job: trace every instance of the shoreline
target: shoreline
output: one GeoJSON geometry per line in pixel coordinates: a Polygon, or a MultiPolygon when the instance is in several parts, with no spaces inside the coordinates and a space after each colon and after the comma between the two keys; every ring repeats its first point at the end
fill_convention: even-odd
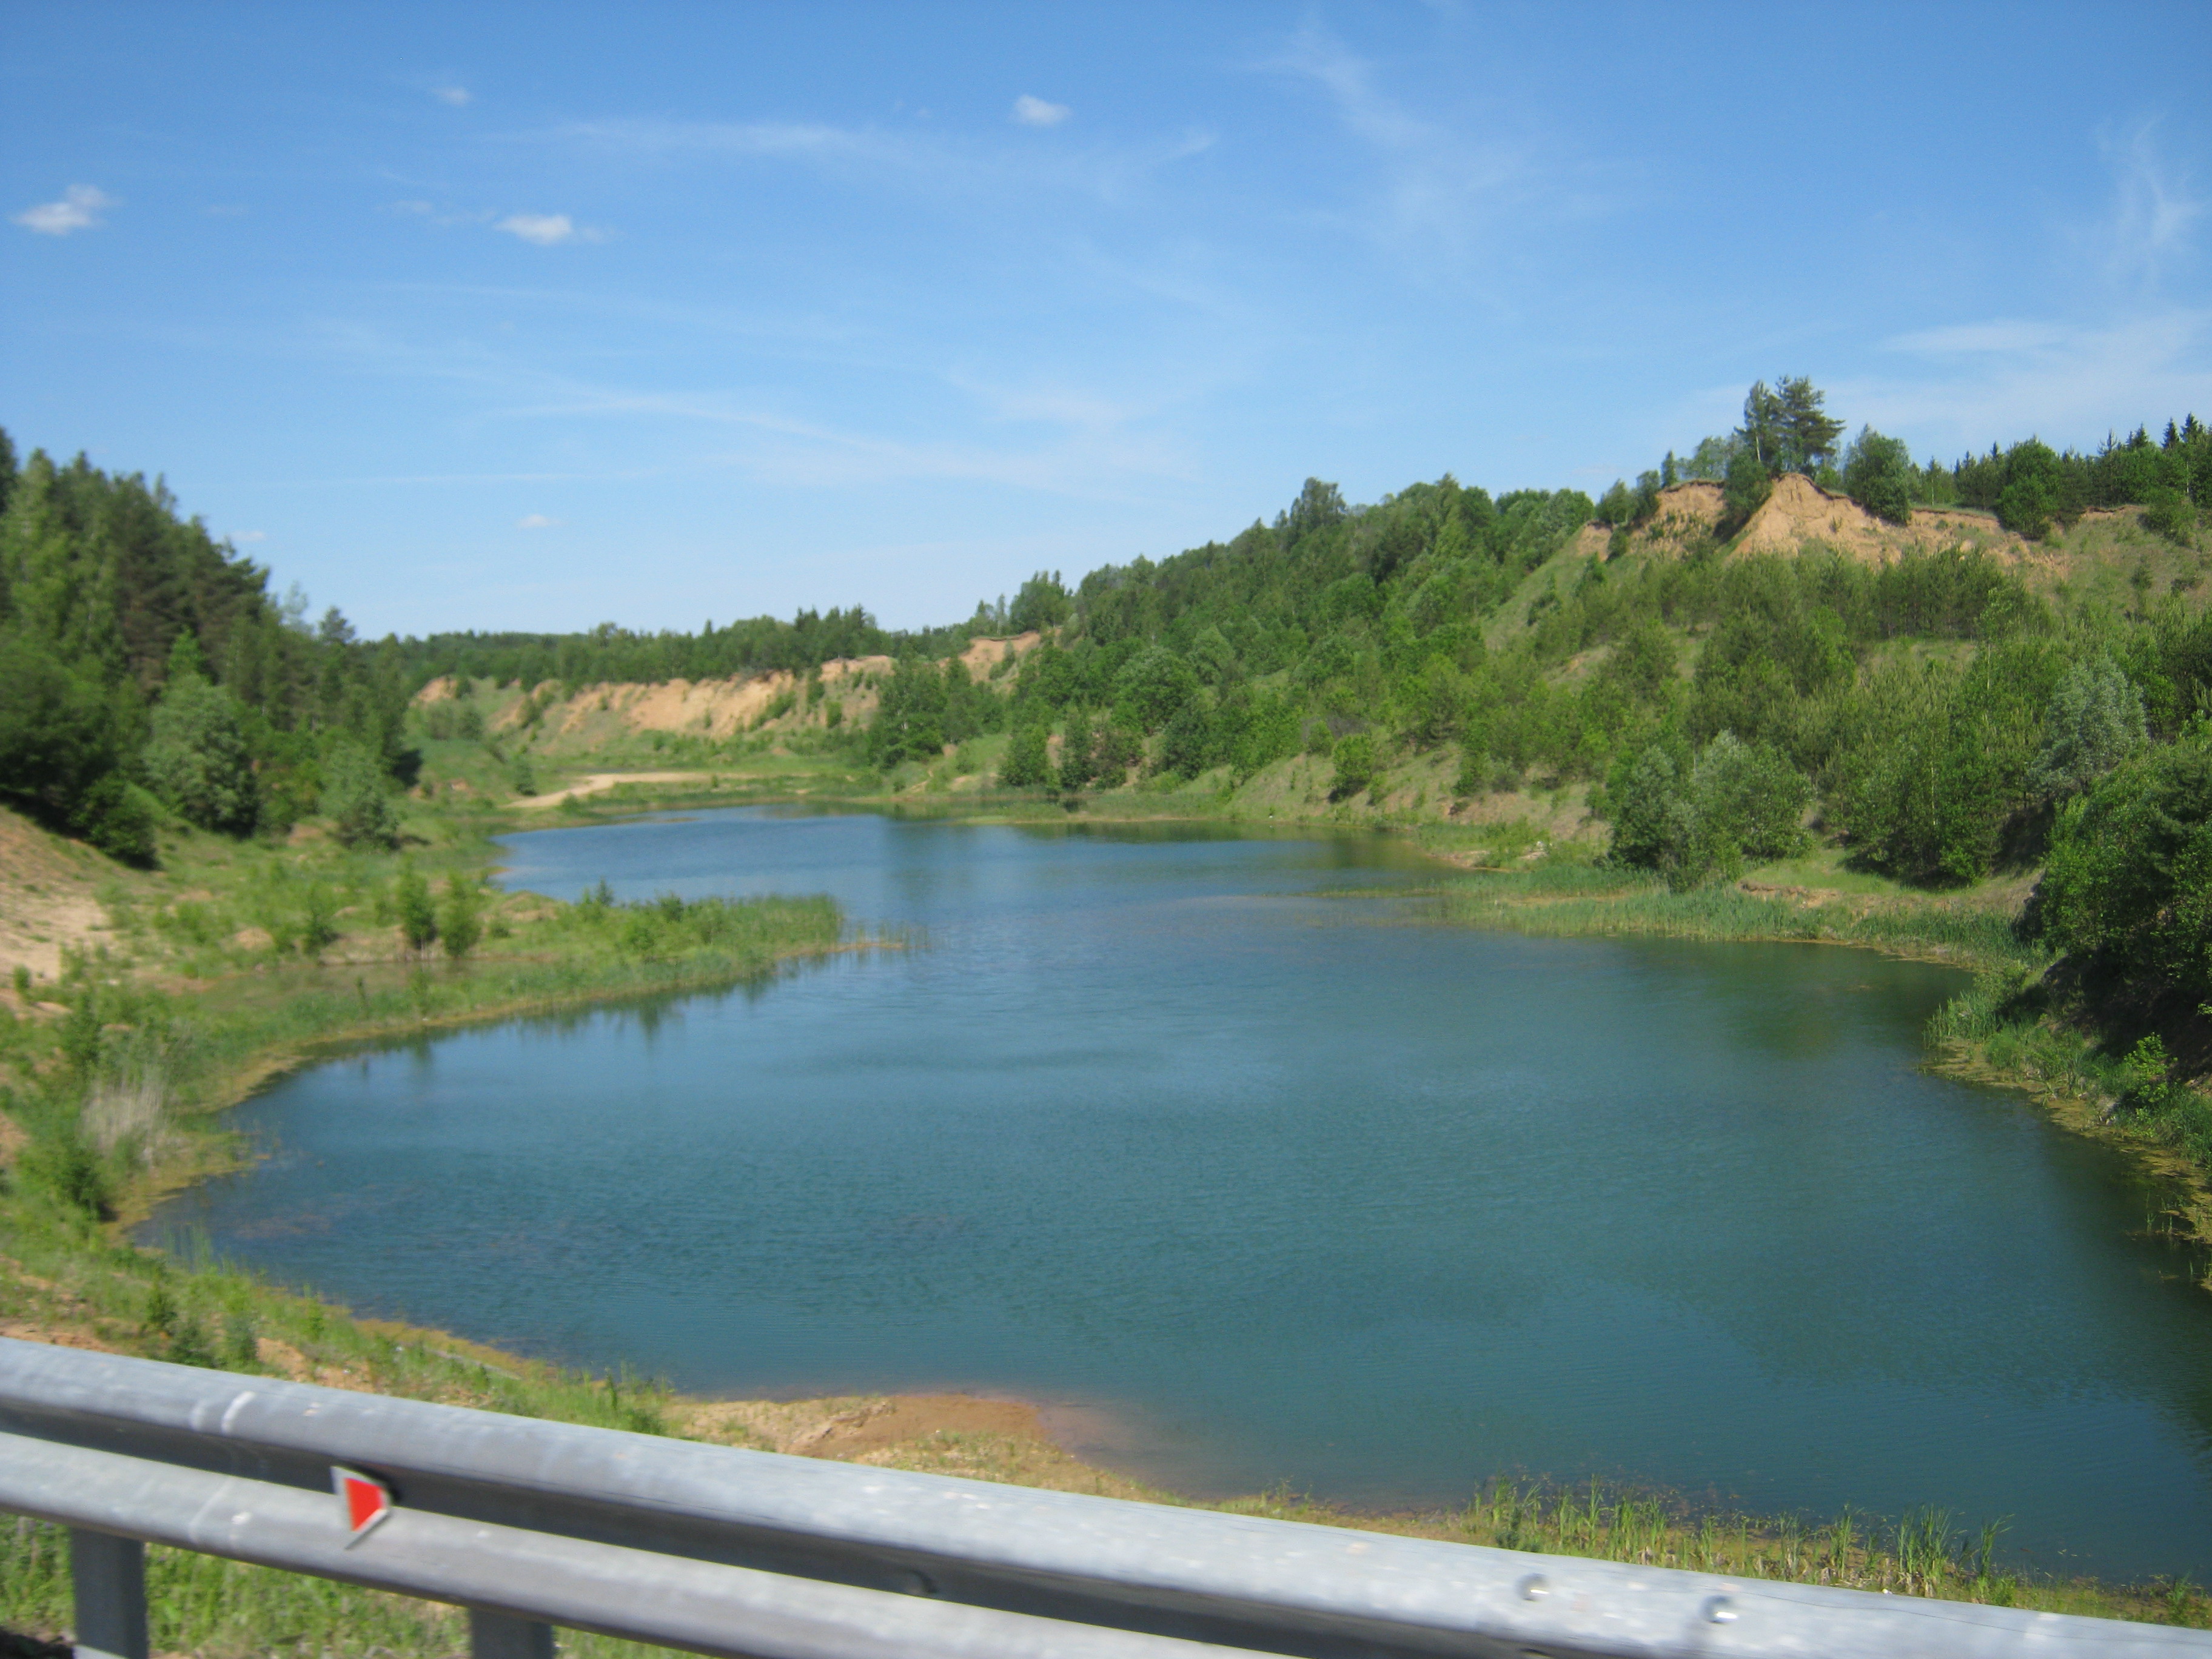
{"type": "MultiPolygon", "coordinates": [[[[1544,937],[1659,938],[1710,943],[1816,944],[1850,948],[1981,974],[2031,963],[2032,953],[1956,937],[1947,940],[1914,931],[1915,922],[2001,917],[1998,910],[1917,892],[1853,895],[1842,890],[1760,882],[1747,878],[1723,887],[1674,895],[1653,883],[1501,901],[1485,915],[1445,915],[1445,925],[1495,927],[1544,937]],[[1577,907],[1624,906],[1601,927],[1546,923],[1546,911],[1577,907]],[[1899,931],[1846,936],[1831,925],[1838,915],[1862,928],[1894,921],[1899,931]],[[1704,915],[1716,893],[1738,896],[1734,914],[1717,921],[1704,915]],[[1750,906],[1759,907],[1765,926],[1744,926],[1750,906]],[[1638,918],[1624,910],[1638,899],[1653,913],[1638,918]]],[[[1478,882],[1530,884],[1537,868],[1472,863],[1464,848],[1433,844],[1440,830],[1471,841],[1483,832],[1480,823],[1389,823],[1382,813],[1364,823],[1329,812],[1269,810],[1264,818],[1236,811],[1193,811],[1188,797],[1155,811],[1095,810],[1098,797],[878,796],[808,797],[775,791],[733,800],[734,789],[626,799],[618,782],[560,823],[517,824],[519,830],[580,826],[685,811],[756,805],[920,817],[983,823],[1082,822],[1101,824],[1193,824],[1241,829],[1385,835],[1405,839],[1411,851],[1458,880],[1442,896],[1473,899],[1478,882]]],[[[2172,1149],[2130,1131],[2081,1093],[2061,1090],[2032,1066],[1991,1064],[1984,1043],[1944,1042],[1930,1036],[1923,1064],[1940,1076],[2021,1093],[2055,1127],[2120,1152],[2140,1176],[2186,1200],[2177,1210],[2193,1243],[2212,1249],[2212,1175],[2172,1149]]],[[[2069,1027],[2086,1046],[2094,1035],[2069,1027]]],[[[2212,1294],[2212,1270],[2199,1286],[2212,1294]]]]}
{"type": "MultiPolygon", "coordinates": [[[[516,1355],[447,1332],[353,1316],[310,1293],[280,1289],[211,1265],[189,1267],[121,1237],[163,1197],[246,1163],[222,1136],[194,1136],[200,1147],[233,1149],[233,1162],[204,1157],[137,1184],[104,1233],[137,1258],[120,1297],[88,1319],[83,1297],[58,1321],[6,1319],[0,1333],[177,1358],[178,1335],[132,1316],[149,1284],[201,1285],[202,1349],[217,1340],[212,1328],[246,1308],[253,1355],[244,1367],[368,1391],[397,1393],[889,1467],[1471,1542],[1594,1553],[1674,1513],[1656,1535],[1674,1553],[1698,1549],[1692,1509],[1676,1497],[1620,1496],[1606,1526],[1576,1520],[1573,1495],[1507,1480],[1462,1511],[1364,1513],[1281,1492],[1206,1504],[1085,1459],[1052,1406],[963,1392],[825,1397],[797,1401],[696,1400],[516,1355]]],[[[804,960],[900,945],[867,939],[783,947],[755,963],[671,973],[650,984],[576,984],[435,1012],[397,1010],[264,1046],[228,1071],[193,1114],[208,1117],[234,1106],[289,1073],[355,1049],[551,1012],[709,991],[804,960]]],[[[2025,1595],[2039,1606],[2156,1617],[2160,1607],[2148,1589],[2072,1581],[1998,1586],[1988,1573],[1979,1592],[1963,1583],[1922,1585],[1917,1593],[2025,1595]]],[[[1741,942],[1843,944],[1968,968],[1984,964],[1948,944],[1915,951],[1905,936],[1822,938],[1780,925],[1724,933],[1741,942]]],[[[1734,1519],[1738,1567],[1796,1577],[1808,1563],[1760,1553],[1796,1551],[1802,1522],[1734,1519]]],[[[1089,821],[1195,824],[1297,832],[1407,833],[1398,826],[1158,812],[1089,821]]],[[[1595,931],[1571,926],[1557,904],[1650,896],[1618,889],[1519,907],[1516,930],[1564,937],[1595,931]]],[[[1525,892],[1534,871],[1474,871],[1408,835],[1409,849],[1473,886],[1498,883],[1525,892]]],[[[1841,1570],[1810,1565],[1814,1583],[1824,1570],[1893,1577],[1894,1564],[1845,1538],[1841,1570]]],[[[1651,925],[1660,918],[1617,915],[1604,933],[1720,940],[1723,933],[1651,925]]],[[[896,811],[896,802],[732,801],[726,795],[710,804],[896,811]]],[[[1775,924],[1807,910],[1781,894],[1741,894],[1758,916],[1775,924]]],[[[696,799],[629,803],[585,823],[707,805],[696,799]]],[[[347,963],[307,970],[324,988],[366,964],[347,963]]],[[[4,1261],[17,1284],[39,1279],[23,1261],[4,1261]]],[[[512,829],[578,827],[574,815],[512,829]]],[[[994,814],[955,811],[938,815],[989,823],[994,814]]],[[[1484,918],[1449,915],[1453,925],[1481,927],[1484,918]]],[[[405,963],[380,967],[394,981],[408,975],[405,963]]],[[[486,840],[511,826],[477,822],[486,840]]],[[[1654,1559],[1650,1543],[1620,1559],[1654,1559]]]]}

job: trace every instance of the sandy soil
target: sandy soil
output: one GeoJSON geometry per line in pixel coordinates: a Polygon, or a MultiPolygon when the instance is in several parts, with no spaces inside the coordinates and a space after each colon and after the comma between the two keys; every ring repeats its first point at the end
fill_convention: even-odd
{"type": "MultiPolygon", "coordinates": [[[[1771,495],[1740,534],[1735,550],[1738,556],[1766,552],[1793,553],[1808,543],[1823,543],[1869,563],[1887,562],[1911,548],[1931,549],[1961,540],[1978,544],[2000,558],[2033,558],[2026,544],[1981,514],[1942,509],[1914,509],[1909,526],[1891,525],[1874,517],[1846,496],[1825,490],[1801,474],[1790,473],[1777,480],[1771,495]]],[[[1715,530],[1723,510],[1723,491],[1718,484],[1700,481],[1678,484],[1661,493],[1659,511],[1641,534],[1646,543],[1680,543],[1715,530]]]]}
{"type": "Polygon", "coordinates": [[[15,813],[0,808],[0,979],[20,963],[48,980],[58,975],[62,947],[84,945],[106,929],[106,915],[94,896],[97,857],[47,833],[15,813]]]}
{"type": "Polygon", "coordinates": [[[659,771],[623,773],[611,772],[590,774],[583,781],[562,789],[517,800],[512,804],[520,810],[534,811],[550,807],[564,799],[606,792],[625,783],[696,783],[704,781],[710,775],[697,772],[659,771]]]}
{"type": "Polygon", "coordinates": [[[1023,1402],[957,1395],[836,1397],[793,1401],[741,1401],[708,1402],[686,1408],[685,1422],[693,1431],[729,1437],[737,1430],[747,1439],[779,1452],[843,1460],[936,1433],[988,1434],[1047,1441],[1036,1407],[1023,1402]]]}
{"type": "Polygon", "coordinates": [[[1036,647],[1042,637],[1038,632],[1033,630],[1006,638],[980,637],[971,640],[959,657],[972,678],[983,678],[1000,664],[1010,659],[1018,659],[1036,647]]]}

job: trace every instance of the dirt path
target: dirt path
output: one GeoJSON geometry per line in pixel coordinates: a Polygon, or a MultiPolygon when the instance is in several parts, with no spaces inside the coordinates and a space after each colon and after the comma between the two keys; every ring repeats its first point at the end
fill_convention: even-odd
{"type": "Polygon", "coordinates": [[[516,801],[514,805],[523,811],[543,810],[569,798],[579,798],[608,791],[625,783],[706,783],[713,775],[696,772],[664,771],[630,773],[598,773],[588,775],[583,781],[562,789],[516,801]]]}

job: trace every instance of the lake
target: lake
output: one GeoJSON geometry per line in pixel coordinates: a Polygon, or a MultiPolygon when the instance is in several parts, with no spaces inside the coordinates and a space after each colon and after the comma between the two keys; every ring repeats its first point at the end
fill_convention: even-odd
{"type": "Polygon", "coordinates": [[[219,1254],[354,1305],[575,1364],[664,1376],[689,1393],[743,1395],[970,1389],[1057,1407],[1077,1452],[1200,1496],[1290,1486],[1359,1506],[1442,1505],[1496,1473],[1616,1480],[1773,1510],[1948,1507],[1963,1523],[2011,1516],[2010,1553],[2046,1570],[2203,1574],[2212,1559],[2212,1303],[2143,1228],[2155,1194],[2112,1152],[2054,1130],[2021,1097],[1923,1073],[1920,1027],[1964,976],[1842,948],[1526,939],[1433,924],[1413,890],[1438,878],[1400,838],[1054,825],[1021,829],[746,809],[514,836],[507,883],[566,898],[605,878],[619,896],[830,892],[856,924],[908,929],[914,948],[845,956],[727,993],[489,1027],[329,1063],[280,1082],[239,1112],[269,1157],[167,1206],[146,1237],[205,1236],[219,1254]]]}

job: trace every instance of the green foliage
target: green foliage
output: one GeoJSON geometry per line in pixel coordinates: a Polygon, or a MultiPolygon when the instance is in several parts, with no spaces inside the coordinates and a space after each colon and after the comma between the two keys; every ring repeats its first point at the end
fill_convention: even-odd
{"type": "Polygon", "coordinates": [[[438,940],[449,959],[458,962],[466,957],[480,943],[483,931],[481,896],[476,884],[455,871],[447,876],[443,899],[438,908],[434,923],[438,940]]]}
{"type": "Polygon", "coordinates": [[[349,732],[387,772],[404,773],[413,757],[399,743],[406,694],[397,642],[363,645],[342,622],[314,635],[302,626],[299,605],[278,605],[266,592],[266,573],[216,542],[156,484],[98,471],[82,457],[64,467],[35,451],[19,472],[11,469],[0,520],[0,797],[130,861],[150,861],[154,815],[144,795],[120,787],[143,781],[193,823],[240,835],[258,824],[283,828],[308,797],[321,734],[349,732]],[[141,757],[147,701],[156,696],[151,742],[141,757]]]}
{"type": "Polygon", "coordinates": [[[2144,490],[2142,519],[2145,527],[2178,544],[2187,546],[2192,541],[2199,514],[2198,509],[2182,489],[2166,484],[2153,484],[2144,490]]]}
{"type": "Polygon", "coordinates": [[[2079,511],[2058,454],[2036,439],[2031,439],[2014,447],[2004,457],[2002,483],[1995,505],[2002,525],[2033,540],[2048,536],[2055,522],[2069,523],[2079,511]]]}
{"type": "Polygon", "coordinates": [[[2065,673],[2053,693],[2045,721],[2045,739],[2033,769],[2033,786],[2045,796],[2057,800],[2083,793],[2148,740],[2142,695],[2109,656],[2076,664],[2065,673]]]}
{"type": "Polygon", "coordinates": [[[1363,732],[1348,735],[1336,741],[1334,750],[1335,766],[1328,796],[1332,801],[1342,801],[1372,787],[1380,768],[1376,746],[1372,735],[1363,732]]]}
{"type": "Polygon", "coordinates": [[[8,693],[0,699],[0,796],[45,817],[74,817],[87,790],[117,765],[121,757],[118,696],[101,683],[94,669],[66,662],[51,646],[20,633],[0,634],[0,682],[8,693]]]}
{"type": "Polygon", "coordinates": [[[321,790],[320,811],[331,819],[334,837],[348,848],[393,848],[398,845],[399,825],[386,778],[362,745],[342,738],[333,742],[324,769],[325,781],[321,790]]]}
{"type": "Polygon", "coordinates": [[[1747,744],[1731,732],[1723,731],[1690,763],[1680,743],[1656,743],[1620,766],[1607,793],[1614,817],[1613,856],[1621,863],[1658,872],[1678,890],[1739,874],[1747,863],[1771,862],[1801,849],[1806,840],[1801,820],[1811,799],[1811,785],[1780,750],[1768,745],[1747,744]]]}
{"type": "Polygon", "coordinates": [[[1755,382],[1746,396],[1743,424],[1735,435],[1744,451],[1771,477],[1790,471],[1811,475],[1834,458],[1836,442],[1844,429],[1844,423],[1825,413],[1825,396],[1805,377],[1783,377],[1771,391],[1764,382],[1755,382]]]}
{"type": "Polygon", "coordinates": [[[2152,995],[2177,993],[2192,1005],[2212,997],[2212,727],[2199,724],[2176,743],[2141,750],[2061,811],[2034,910],[2044,938],[2057,949],[2071,953],[2152,995]]]}
{"type": "Polygon", "coordinates": [[[1148,647],[1132,658],[1116,678],[1114,689],[1118,704],[1130,714],[1142,730],[1159,730],[1200,693],[1199,676],[1186,659],[1173,650],[1158,645],[1148,647]]]}
{"type": "Polygon", "coordinates": [[[144,867],[154,864],[157,850],[156,830],[160,817],[160,805],[149,793],[115,771],[99,775],[79,796],[69,817],[70,826],[100,851],[123,863],[144,867]]]}
{"type": "Polygon", "coordinates": [[[39,1138],[21,1154],[19,1167],[27,1184],[69,1210],[92,1218],[106,1215],[111,1194],[108,1181],[97,1152],[70,1129],[39,1138]]]}
{"type": "Polygon", "coordinates": [[[1900,525],[1910,523],[1914,493],[1920,477],[1905,444],[1865,427],[1846,453],[1842,474],[1844,489],[1857,504],[1879,518],[1900,525]]]}
{"type": "Polygon", "coordinates": [[[400,872],[393,891],[393,907],[406,949],[418,954],[425,951],[438,939],[437,911],[428,883],[421,872],[410,866],[400,872]]]}
{"type": "Polygon", "coordinates": [[[1038,572],[1024,583],[1008,612],[1006,625],[1014,633],[1054,629],[1067,620],[1072,600],[1057,571],[1049,573],[1038,572]]]}
{"type": "Polygon", "coordinates": [[[1845,714],[1845,729],[1830,771],[1831,814],[1865,864],[1912,881],[1965,883],[1985,875],[1996,862],[2012,819],[2033,798],[2033,770],[2039,746],[2042,709],[2052,694],[2057,666],[2048,653],[2032,645],[1988,649],[1963,673],[1943,664],[1890,665],[1876,674],[1845,714]]]}
{"type": "Polygon", "coordinates": [[[1018,726],[1012,734],[999,774],[999,781],[1005,787],[1024,788],[1042,787],[1054,781],[1048,763],[1048,733],[1043,726],[1031,723],[1018,726]]]}
{"type": "Polygon", "coordinates": [[[933,761],[940,756],[947,738],[948,696],[945,675],[937,665],[915,653],[901,658],[882,690],[875,720],[869,733],[871,759],[886,770],[907,760],[933,761]]]}
{"type": "Polygon", "coordinates": [[[239,836],[252,833],[257,820],[260,799],[241,706],[228,692],[192,675],[171,682],[155,710],[142,763],[154,793],[186,819],[203,829],[239,836]]]}
{"type": "Polygon", "coordinates": [[[1723,507],[1720,527],[1723,536],[1731,536],[1742,528],[1767,499],[1772,489],[1772,475],[1749,448],[1736,453],[1728,464],[1723,487],[1723,507]]]}

